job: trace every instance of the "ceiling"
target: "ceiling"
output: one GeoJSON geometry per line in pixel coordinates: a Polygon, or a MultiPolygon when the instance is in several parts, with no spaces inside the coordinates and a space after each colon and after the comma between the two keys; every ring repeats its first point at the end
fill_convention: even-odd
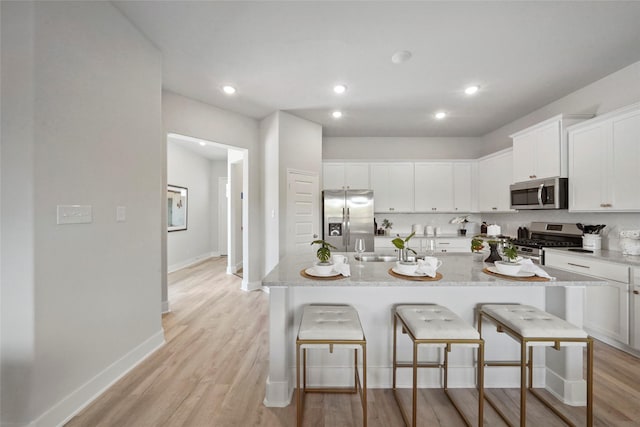
{"type": "Polygon", "coordinates": [[[178,146],[188,150],[199,156],[204,157],[210,160],[218,161],[227,160],[228,152],[230,147],[210,141],[207,141],[192,137],[174,134],[168,134],[168,142],[174,143],[178,146]]]}
{"type": "Polygon", "coordinates": [[[260,120],[278,109],[323,125],[324,136],[379,136],[468,137],[481,136],[628,65],[640,60],[640,1],[485,2],[311,1],[289,2],[265,1],[252,2],[234,1],[119,1],[114,4],[163,52],[163,85],[168,90],[260,120]],[[409,50],[413,57],[405,63],[393,64],[390,57],[399,50],[409,50]],[[479,84],[480,90],[473,98],[463,93],[466,84],[479,84]],[[348,86],[346,94],[336,95],[331,89],[339,82],[348,86]],[[238,89],[234,96],[225,95],[220,88],[229,83],[238,89]],[[433,113],[442,109],[450,115],[444,120],[434,120],[433,113]],[[341,120],[330,117],[334,108],[344,112],[341,120]]]}

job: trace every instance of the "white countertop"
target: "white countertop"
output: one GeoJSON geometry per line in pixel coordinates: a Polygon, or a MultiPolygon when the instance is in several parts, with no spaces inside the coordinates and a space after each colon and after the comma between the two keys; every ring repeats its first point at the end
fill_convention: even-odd
{"type": "Polygon", "coordinates": [[[620,251],[603,250],[595,251],[592,253],[587,253],[571,251],[567,248],[545,248],[545,252],[555,252],[562,253],[586,259],[595,259],[627,265],[631,266],[640,267],[640,255],[625,255],[620,251]]]}
{"type": "Polygon", "coordinates": [[[471,253],[458,254],[454,253],[440,254],[436,256],[444,262],[438,271],[444,276],[440,281],[410,281],[391,276],[388,271],[395,264],[391,262],[367,262],[361,264],[354,259],[352,252],[348,254],[351,270],[351,276],[335,280],[316,280],[304,278],[300,274],[301,270],[312,266],[315,259],[312,255],[291,255],[284,258],[262,281],[263,286],[272,287],[310,287],[319,286],[328,287],[355,286],[374,287],[400,285],[404,287],[465,286],[575,286],[601,285],[605,283],[592,278],[544,266],[542,268],[553,277],[557,277],[555,281],[514,281],[495,277],[483,273],[481,269],[493,265],[475,261],[471,253]]]}

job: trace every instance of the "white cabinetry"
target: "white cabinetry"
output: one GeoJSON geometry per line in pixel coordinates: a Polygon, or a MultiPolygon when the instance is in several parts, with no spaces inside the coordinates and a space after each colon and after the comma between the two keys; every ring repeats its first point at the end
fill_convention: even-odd
{"type": "Polygon", "coordinates": [[[473,198],[474,192],[472,191],[473,175],[473,164],[469,162],[453,163],[453,179],[454,211],[459,212],[471,212],[473,209],[473,198]]]}
{"type": "Polygon", "coordinates": [[[472,212],[472,162],[426,162],[424,163],[415,163],[415,212],[472,212]]]}
{"type": "Polygon", "coordinates": [[[414,163],[370,163],[371,183],[371,188],[374,192],[374,204],[375,212],[383,213],[386,212],[413,212],[414,208],[414,163]]]}
{"type": "Polygon", "coordinates": [[[632,277],[633,277],[631,293],[631,312],[630,335],[631,346],[636,350],[640,351],[640,267],[632,268],[632,277]]]}
{"type": "Polygon", "coordinates": [[[436,252],[445,253],[462,253],[471,252],[471,238],[436,238],[436,252]]]}
{"type": "Polygon", "coordinates": [[[369,163],[353,163],[331,162],[325,162],[323,165],[323,189],[370,189],[369,168],[369,163]]]}
{"type": "Polygon", "coordinates": [[[431,162],[427,163],[415,163],[415,212],[452,212],[454,209],[454,175],[452,163],[438,162],[431,162]]]}
{"type": "Polygon", "coordinates": [[[570,211],[640,211],[640,192],[637,187],[640,180],[640,104],[633,105],[573,126],[568,130],[570,163],[569,164],[569,207],[570,211]]]}
{"type": "Polygon", "coordinates": [[[510,136],[513,140],[513,182],[518,182],[555,177],[568,177],[566,126],[593,116],[568,116],[558,115],[521,131],[510,136]]]}
{"type": "Polygon", "coordinates": [[[482,158],[478,161],[478,198],[479,210],[482,212],[489,212],[510,211],[510,192],[509,187],[511,183],[513,164],[513,154],[511,149],[507,149],[482,158]]]}
{"type": "Polygon", "coordinates": [[[595,337],[611,344],[621,343],[625,345],[629,345],[629,297],[630,293],[629,284],[630,267],[624,265],[553,251],[545,251],[545,264],[557,268],[606,280],[607,286],[587,286],[585,292],[584,321],[584,328],[595,337]]]}

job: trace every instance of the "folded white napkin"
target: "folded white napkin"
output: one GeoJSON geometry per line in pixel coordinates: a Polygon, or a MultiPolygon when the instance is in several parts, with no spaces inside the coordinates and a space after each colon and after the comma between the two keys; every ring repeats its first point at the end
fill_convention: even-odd
{"type": "Polygon", "coordinates": [[[346,263],[336,263],[338,264],[334,264],[333,270],[338,273],[348,278],[351,274],[350,273],[350,265],[346,263]]]}
{"type": "Polygon", "coordinates": [[[523,258],[525,259],[520,260],[520,264],[522,265],[521,272],[526,272],[533,273],[537,276],[547,278],[551,280],[556,280],[556,278],[551,276],[541,268],[537,265],[533,263],[531,259],[523,258]]]}
{"type": "Polygon", "coordinates": [[[436,268],[432,267],[431,265],[427,263],[423,260],[419,259],[418,262],[418,266],[415,273],[427,275],[428,276],[434,278],[436,277],[436,268]]]}

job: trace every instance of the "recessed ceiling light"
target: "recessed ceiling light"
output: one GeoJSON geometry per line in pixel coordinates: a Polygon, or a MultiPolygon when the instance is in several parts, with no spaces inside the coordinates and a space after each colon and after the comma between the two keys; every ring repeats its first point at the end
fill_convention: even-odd
{"type": "Polygon", "coordinates": [[[231,95],[236,93],[236,88],[232,86],[228,85],[224,85],[222,89],[226,94],[231,95]]]}
{"type": "Polygon", "coordinates": [[[405,62],[412,58],[412,54],[411,52],[406,50],[401,50],[403,51],[398,51],[393,54],[391,58],[392,62],[396,64],[404,63],[405,62]]]}
{"type": "Polygon", "coordinates": [[[333,89],[336,94],[342,94],[346,92],[347,88],[345,85],[340,84],[335,86],[334,87],[333,89]]]}
{"type": "Polygon", "coordinates": [[[201,146],[206,146],[206,142],[202,141],[200,141],[199,144],[201,146]]]}
{"type": "Polygon", "coordinates": [[[435,113],[434,117],[439,120],[440,120],[444,119],[447,115],[446,112],[441,111],[436,113],[435,113]]]}
{"type": "Polygon", "coordinates": [[[337,119],[342,117],[342,112],[340,111],[333,111],[332,113],[332,117],[337,119]]]}
{"type": "Polygon", "coordinates": [[[471,86],[470,86],[465,89],[465,93],[468,95],[472,95],[478,92],[479,88],[479,86],[475,85],[471,86]]]}

